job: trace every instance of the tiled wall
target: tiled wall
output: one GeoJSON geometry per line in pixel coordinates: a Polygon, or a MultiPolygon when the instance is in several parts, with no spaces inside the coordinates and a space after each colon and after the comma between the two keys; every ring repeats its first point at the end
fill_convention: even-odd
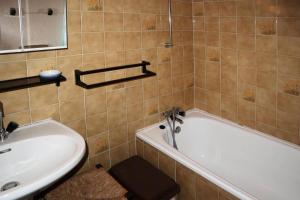
{"type": "Polygon", "coordinates": [[[215,0],[193,0],[195,72],[195,106],[199,108],[233,121],[259,130],[299,145],[300,109],[300,0],[215,0]]]}
{"type": "MultiPolygon", "coordinates": [[[[84,136],[90,149],[89,160],[85,166],[99,161],[107,167],[134,153],[134,130],[158,121],[162,112],[172,105],[177,105],[187,109],[195,106],[209,112],[290,141],[299,144],[300,101],[300,3],[296,0],[228,0],[224,1],[180,0],[173,0],[174,24],[174,37],[175,47],[166,50],[162,44],[168,40],[167,0],[68,0],[69,50],[9,55],[0,55],[0,80],[36,75],[43,69],[57,68],[69,79],[58,88],[52,85],[0,94],[0,100],[4,103],[6,115],[5,122],[13,120],[21,124],[26,124],[51,117],[76,130],[84,136]],[[90,90],[86,90],[74,85],[74,69],[85,70],[139,62],[143,59],[150,61],[152,70],[158,73],[158,77],[90,90]]],[[[85,81],[90,83],[102,80],[108,80],[136,74],[136,69],[86,77],[85,81]]]]}
{"type": "MultiPolygon", "coordinates": [[[[69,49],[65,50],[0,56],[0,80],[36,75],[43,69],[60,69],[68,80],[58,88],[53,85],[39,87],[0,94],[0,99],[4,104],[6,116],[5,122],[13,120],[21,124],[27,124],[51,117],[76,130],[86,139],[89,147],[89,159],[85,166],[100,162],[106,167],[126,158],[134,153],[135,145],[134,138],[135,130],[158,121],[160,117],[160,113],[174,104],[188,109],[194,107],[193,50],[192,0],[178,0],[174,2],[174,35],[175,47],[171,49],[164,48],[163,43],[168,40],[167,0],[68,0],[68,25],[69,49]],[[91,90],[84,90],[74,84],[74,69],[80,69],[85,70],[140,62],[143,59],[152,62],[150,69],[158,73],[157,77],[91,90]]],[[[136,69],[85,77],[85,81],[89,83],[129,76],[139,73],[136,69]]]]}
{"type": "Polygon", "coordinates": [[[239,200],[235,197],[196,173],[177,162],[168,156],[145,142],[141,140],[137,139],[137,154],[142,157],[156,167],[161,170],[170,177],[172,177],[180,186],[181,191],[178,196],[178,200],[239,200]]]}

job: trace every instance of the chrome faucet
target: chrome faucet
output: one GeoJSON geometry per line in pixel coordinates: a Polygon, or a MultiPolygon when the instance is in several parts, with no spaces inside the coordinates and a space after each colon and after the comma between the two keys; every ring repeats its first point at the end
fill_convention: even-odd
{"type": "Polygon", "coordinates": [[[184,117],[185,115],[185,113],[181,108],[177,107],[173,107],[172,109],[165,112],[163,114],[166,119],[171,131],[173,143],[173,147],[176,149],[178,149],[178,147],[175,138],[175,134],[176,134],[180,133],[181,129],[178,125],[176,128],[176,121],[180,123],[181,124],[185,123],[184,122],[183,120],[179,118],[179,116],[184,117]]]}
{"type": "Polygon", "coordinates": [[[6,140],[7,138],[10,134],[11,133],[18,128],[19,125],[18,124],[14,122],[10,122],[5,130],[3,118],[4,118],[4,109],[3,104],[0,100],[0,142],[4,142],[5,138],[6,140]]]}
{"type": "Polygon", "coordinates": [[[0,142],[3,142],[5,138],[5,132],[3,119],[4,115],[3,103],[0,101],[0,142]]]}

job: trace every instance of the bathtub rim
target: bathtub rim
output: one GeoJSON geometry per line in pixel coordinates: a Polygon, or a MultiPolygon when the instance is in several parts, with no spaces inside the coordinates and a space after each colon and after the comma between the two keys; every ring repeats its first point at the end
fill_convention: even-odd
{"type": "MultiPolygon", "coordinates": [[[[208,169],[203,166],[199,163],[193,160],[186,155],[178,151],[165,142],[161,134],[153,135],[151,137],[144,134],[149,130],[156,128],[160,125],[166,123],[166,120],[164,120],[136,131],[136,137],[154,147],[174,160],[215,184],[219,187],[232,194],[238,198],[245,200],[257,200],[258,198],[248,193],[242,189],[226,180],[216,175],[208,169]],[[155,140],[159,140],[158,142],[155,140]]],[[[245,126],[243,126],[228,120],[211,114],[205,111],[195,108],[187,111],[187,117],[192,113],[198,113],[202,115],[207,118],[219,121],[224,123],[257,135],[257,136],[265,138],[292,148],[300,151],[300,146],[281,139],[273,136],[245,126]]]]}

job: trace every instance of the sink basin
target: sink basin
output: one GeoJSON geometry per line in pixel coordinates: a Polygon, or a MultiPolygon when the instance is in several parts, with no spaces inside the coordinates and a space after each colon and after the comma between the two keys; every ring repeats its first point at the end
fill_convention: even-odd
{"type": "Polygon", "coordinates": [[[74,168],[80,161],[83,157],[85,152],[85,141],[80,135],[71,129],[53,120],[47,120],[23,127],[18,129],[13,133],[9,137],[4,143],[0,143],[0,200],[9,200],[21,198],[33,193],[36,191],[46,187],[60,178],[74,168]]]}

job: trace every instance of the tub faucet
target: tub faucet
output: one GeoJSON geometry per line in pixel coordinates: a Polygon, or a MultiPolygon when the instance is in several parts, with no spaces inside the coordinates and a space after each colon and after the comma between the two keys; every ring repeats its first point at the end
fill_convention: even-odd
{"type": "Polygon", "coordinates": [[[163,114],[166,119],[171,131],[173,143],[173,147],[176,149],[178,149],[175,138],[175,134],[176,134],[180,133],[181,129],[178,125],[177,128],[175,123],[176,121],[180,123],[181,124],[185,123],[184,122],[183,120],[178,117],[180,116],[184,117],[185,115],[185,113],[181,108],[177,107],[173,107],[172,109],[165,112],[163,114]]]}
{"type": "Polygon", "coordinates": [[[167,111],[163,114],[166,118],[170,118],[173,122],[177,121],[178,122],[181,124],[185,123],[184,122],[183,120],[179,118],[179,116],[184,117],[185,115],[185,110],[184,112],[181,108],[177,107],[173,107],[172,109],[167,111]]]}

